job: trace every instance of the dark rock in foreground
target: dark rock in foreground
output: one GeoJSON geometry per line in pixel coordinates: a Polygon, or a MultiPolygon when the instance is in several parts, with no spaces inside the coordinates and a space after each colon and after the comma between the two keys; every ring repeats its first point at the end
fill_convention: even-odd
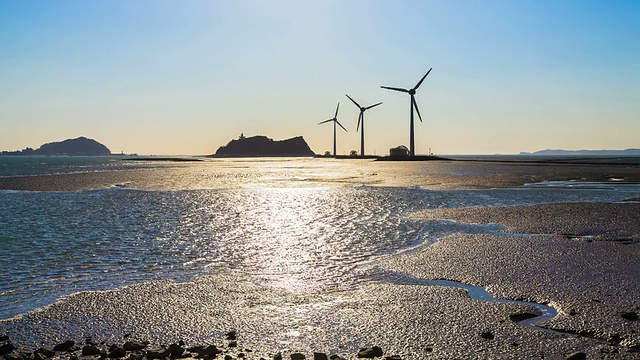
{"type": "Polygon", "coordinates": [[[357,356],[359,358],[371,358],[378,357],[383,355],[383,352],[381,348],[377,346],[373,346],[375,347],[361,349],[358,353],[357,356]]]}
{"type": "Polygon", "coordinates": [[[632,311],[621,312],[620,316],[624,319],[633,321],[638,319],[638,315],[636,312],[632,311]]]}
{"type": "MultiPolygon", "coordinates": [[[[214,359],[224,352],[224,359],[236,359],[252,358],[246,353],[252,353],[258,356],[252,349],[241,349],[237,345],[236,340],[230,340],[235,344],[222,351],[214,345],[198,345],[187,347],[183,341],[169,345],[164,345],[149,347],[149,342],[145,341],[129,340],[120,346],[115,344],[107,345],[103,343],[99,345],[90,337],[86,339],[86,344],[81,348],[77,347],[71,339],[57,345],[52,349],[42,347],[34,351],[25,349],[17,349],[10,342],[8,336],[1,336],[1,341],[5,343],[0,346],[0,358],[7,360],[42,360],[63,358],[76,359],[80,357],[90,359],[110,359],[147,360],[160,359],[167,360],[171,359],[194,358],[208,360],[214,359]]],[[[368,348],[363,348],[357,353],[357,358],[375,358],[384,356],[381,348],[377,346],[368,348]]],[[[325,353],[313,351],[312,360],[345,360],[340,356],[336,354],[329,356],[325,353]]],[[[303,360],[309,357],[299,351],[289,354],[290,360],[303,360]]],[[[283,353],[279,352],[272,356],[273,360],[283,360],[283,353]]],[[[387,356],[384,360],[401,360],[399,355],[387,356]]],[[[225,339],[237,337],[236,331],[225,334],[225,339]]],[[[258,359],[264,360],[265,356],[258,359]]]]}
{"type": "Polygon", "coordinates": [[[226,146],[221,146],[212,157],[287,157],[314,156],[314,152],[310,148],[302,136],[292,138],[280,141],[275,141],[265,136],[246,137],[242,136],[239,139],[230,141],[226,146]]]}

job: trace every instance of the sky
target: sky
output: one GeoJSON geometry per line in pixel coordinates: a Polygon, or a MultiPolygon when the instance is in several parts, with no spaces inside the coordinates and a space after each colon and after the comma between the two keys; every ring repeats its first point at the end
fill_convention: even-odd
{"type": "Polygon", "coordinates": [[[331,118],[340,101],[338,120],[349,130],[337,132],[338,154],[360,149],[360,134],[356,130],[358,110],[344,95],[348,94],[363,106],[384,102],[365,113],[366,153],[386,154],[391,146],[409,145],[409,95],[379,88],[385,86],[412,88],[430,68],[434,68],[415,94],[424,123],[416,119],[416,154],[457,154],[508,154],[546,149],[640,149],[640,1],[542,0],[430,0],[404,1],[354,0],[212,0],[60,1],[0,0],[0,150],[16,150],[80,136],[96,139],[116,153],[163,154],[208,154],[240,135],[265,135],[276,140],[302,135],[317,154],[332,149],[333,126],[317,123],[331,118]]]}

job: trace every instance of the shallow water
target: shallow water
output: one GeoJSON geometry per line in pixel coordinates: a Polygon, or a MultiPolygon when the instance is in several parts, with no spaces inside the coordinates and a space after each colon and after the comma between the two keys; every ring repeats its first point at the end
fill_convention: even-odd
{"type": "Polygon", "coordinates": [[[75,192],[42,192],[0,191],[0,303],[0,319],[10,317],[51,303],[62,296],[80,291],[113,289],[126,285],[160,279],[183,282],[202,274],[238,273],[249,276],[260,284],[276,286],[294,291],[319,292],[353,289],[372,280],[372,272],[377,258],[407,251],[452,233],[496,233],[502,228],[495,224],[482,225],[462,224],[450,221],[415,221],[406,216],[412,212],[428,208],[513,205],[574,201],[621,201],[639,195],[638,185],[601,188],[532,187],[513,189],[434,191],[417,188],[392,188],[360,186],[305,188],[280,188],[254,187],[239,189],[148,191],[118,188],[75,192]]]}
{"type": "Polygon", "coordinates": [[[115,156],[0,156],[0,177],[23,176],[69,173],[115,170],[121,170],[129,168],[133,165],[140,165],[132,162],[123,160],[123,157],[115,156]]]}

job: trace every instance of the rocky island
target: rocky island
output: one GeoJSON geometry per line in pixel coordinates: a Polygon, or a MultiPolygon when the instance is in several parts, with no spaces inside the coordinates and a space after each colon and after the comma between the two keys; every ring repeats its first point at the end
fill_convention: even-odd
{"type": "Polygon", "coordinates": [[[63,155],[86,156],[92,156],[111,155],[111,151],[104,145],[95,140],[84,137],[80,137],[73,139],[69,139],[59,142],[54,142],[43,144],[37,149],[33,149],[28,147],[23,150],[17,151],[2,151],[1,155],[63,155]]]}
{"type": "Polygon", "coordinates": [[[310,157],[315,155],[302,136],[299,136],[279,141],[275,141],[265,136],[261,136],[245,137],[242,133],[239,138],[231,141],[225,146],[221,146],[211,157],[306,157],[310,157]]]}

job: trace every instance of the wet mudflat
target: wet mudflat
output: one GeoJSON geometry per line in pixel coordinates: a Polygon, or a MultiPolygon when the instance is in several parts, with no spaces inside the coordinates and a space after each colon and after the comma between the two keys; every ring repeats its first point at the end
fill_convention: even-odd
{"type": "MultiPolygon", "coordinates": [[[[422,279],[445,279],[485,287],[494,297],[546,304],[558,310],[557,316],[540,324],[550,332],[519,324],[519,315],[537,313],[537,309],[527,305],[474,300],[463,290],[449,287],[407,284],[383,276],[357,290],[308,293],[257,285],[241,274],[201,276],[192,281],[178,284],[167,281],[152,281],[109,291],[76,293],[38,311],[0,323],[0,335],[5,332],[17,347],[34,349],[42,345],[52,346],[68,339],[81,343],[89,335],[99,343],[122,343],[129,338],[148,341],[157,346],[184,341],[188,346],[212,343],[226,348],[230,344],[221,340],[229,330],[237,330],[239,346],[252,351],[243,353],[247,359],[272,359],[280,352],[285,359],[298,352],[312,359],[314,351],[353,359],[361,347],[380,346],[386,356],[397,356],[403,359],[446,358],[566,358],[572,354],[589,358],[640,358],[640,321],[636,320],[640,309],[640,245],[638,241],[640,205],[633,201],[610,203],[567,203],[426,210],[410,215],[421,220],[500,225],[490,234],[452,234],[415,251],[383,258],[375,264],[383,275],[390,270],[422,279]]],[[[207,188],[235,179],[237,186],[340,186],[351,184],[398,186],[420,186],[434,189],[516,187],[532,182],[561,180],[634,181],[640,175],[637,166],[556,164],[487,164],[458,162],[380,165],[355,162],[347,168],[336,164],[332,171],[309,164],[294,169],[281,164],[263,173],[231,163],[219,168],[206,163],[167,168],[110,172],[86,179],[82,174],[68,174],[77,181],[67,189],[45,177],[33,177],[34,190],[74,190],[116,185],[142,189],[207,188]]],[[[3,186],[18,179],[0,180],[3,186]]],[[[240,351],[232,350],[229,355],[237,358],[240,351]]]]}
{"type": "Polygon", "coordinates": [[[640,159],[631,158],[621,163],[605,159],[593,160],[602,164],[573,162],[514,162],[458,161],[390,162],[379,162],[368,160],[298,159],[281,160],[277,159],[261,159],[257,161],[249,159],[211,160],[188,164],[174,163],[161,163],[129,165],[125,170],[31,176],[0,177],[0,189],[10,190],[55,191],[71,191],[104,188],[114,186],[123,186],[144,190],[178,190],[260,186],[281,187],[304,187],[358,185],[362,184],[382,186],[411,187],[418,186],[429,189],[473,189],[519,187],[525,184],[547,181],[582,181],[605,182],[614,180],[618,182],[640,182],[640,159]]]}

